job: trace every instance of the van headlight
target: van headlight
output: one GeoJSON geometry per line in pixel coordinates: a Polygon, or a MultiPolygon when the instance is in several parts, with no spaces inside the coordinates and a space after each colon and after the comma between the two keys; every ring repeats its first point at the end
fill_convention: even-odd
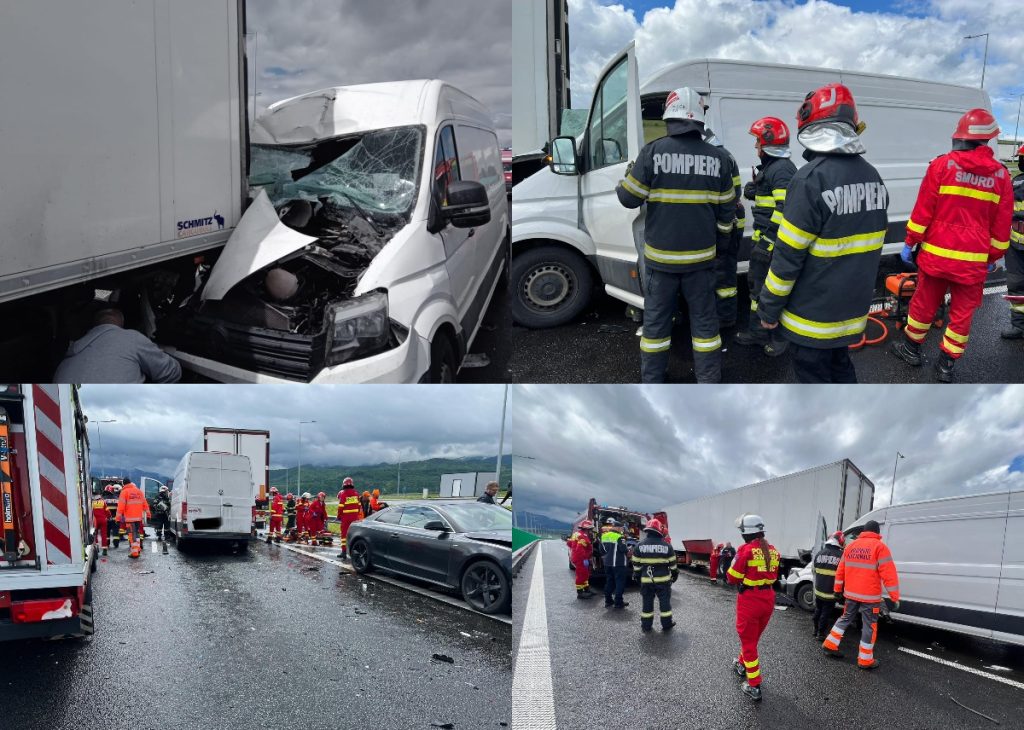
{"type": "Polygon", "coordinates": [[[328,306],[326,319],[328,324],[326,348],[327,365],[335,365],[372,354],[387,348],[390,338],[387,293],[380,291],[376,291],[344,301],[335,303],[328,306]]]}

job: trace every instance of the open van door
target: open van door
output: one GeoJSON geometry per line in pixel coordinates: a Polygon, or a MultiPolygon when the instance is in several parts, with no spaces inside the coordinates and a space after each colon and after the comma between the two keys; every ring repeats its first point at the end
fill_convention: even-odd
{"type": "MultiPolygon", "coordinates": [[[[626,287],[629,280],[635,286],[637,279],[623,276],[622,271],[634,269],[638,258],[637,245],[634,238],[634,225],[640,216],[640,209],[626,209],[618,201],[615,191],[616,185],[625,175],[628,162],[635,161],[643,143],[638,73],[633,41],[605,67],[596,87],[585,133],[579,153],[581,216],[585,228],[595,243],[599,266],[612,266],[616,271],[602,272],[606,280],[626,287]]],[[[641,298],[640,290],[637,286],[630,293],[641,298]]]]}

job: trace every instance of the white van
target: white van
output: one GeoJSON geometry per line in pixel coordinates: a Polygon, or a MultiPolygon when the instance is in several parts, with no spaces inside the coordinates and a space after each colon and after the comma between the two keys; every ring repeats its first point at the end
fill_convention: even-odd
{"type": "MultiPolygon", "coordinates": [[[[898,611],[890,614],[893,619],[1016,644],[1024,645],[1024,546],[1019,538],[1024,535],[1024,491],[1006,492],[923,501],[879,509],[864,515],[844,531],[849,535],[859,533],[868,519],[880,523],[882,538],[891,550],[899,575],[901,604],[898,611]]],[[[786,579],[787,591],[794,596],[811,580],[809,567],[794,571],[786,579]]]]}
{"type": "MultiPolygon", "coordinates": [[[[766,115],[778,116],[790,126],[792,159],[797,166],[803,165],[802,146],[796,141],[796,112],[808,91],[831,82],[841,82],[852,89],[865,130],[866,159],[876,166],[889,189],[889,228],[883,253],[898,253],[905,237],[905,228],[929,160],[950,149],[951,135],[961,114],[972,107],[991,108],[985,90],[935,82],[841,70],[710,59],[687,61],[664,68],[640,85],[632,43],[607,65],[596,88],[585,132],[578,139],[561,138],[550,147],[558,160],[513,187],[511,288],[513,320],[527,327],[557,326],[570,320],[586,309],[596,279],[609,295],[642,309],[644,302],[637,271],[637,242],[642,242],[644,209],[627,210],[619,204],[614,189],[644,144],[665,135],[665,125],[661,118],[667,93],[686,85],[707,96],[710,104],[707,122],[738,162],[743,183],[750,181],[757,159],[753,138],[747,133],[752,121],[766,115]]],[[[740,270],[745,272],[753,218],[747,201],[745,242],[740,252],[740,270]]]]}
{"type": "Polygon", "coordinates": [[[213,267],[202,268],[193,294],[182,307],[168,308],[156,324],[158,341],[189,370],[224,382],[452,382],[474,340],[506,264],[510,230],[508,207],[498,141],[487,108],[465,93],[439,80],[418,80],[330,88],[278,102],[255,121],[248,180],[254,198],[213,267]]]}
{"type": "Polygon", "coordinates": [[[170,528],[179,546],[199,540],[221,540],[246,545],[253,535],[256,488],[252,480],[248,456],[219,452],[189,451],[182,459],[175,472],[171,494],[170,528]]]}

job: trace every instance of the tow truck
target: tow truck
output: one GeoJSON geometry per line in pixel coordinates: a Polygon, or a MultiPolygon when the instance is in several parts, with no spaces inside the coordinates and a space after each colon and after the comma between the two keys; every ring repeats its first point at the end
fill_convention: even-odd
{"type": "MultiPolygon", "coordinates": [[[[600,535],[607,519],[613,518],[623,525],[630,557],[633,547],[643,538],[642,531],[648,520],[656,518],[665,522],[666,516],[664,512],[658,512],[653,514],[636,511],[623,506],[600,505],[595,498],[590,498],[586,512],[573,523],[573,532],[579,529],[579,525],[585,520],[591,520],[594,525],[594,553],[591,562],[590,580],[604,579],[604,569],[600,544],[600,535]]],[[[631,559],[627,558],[627,565],[630,569],[629,574],[632,581],[631,559]]],[[[570,556],[569,563],[570,570],[576,570],[570,556]]],[[[567,535],[562,538],[566,541],[571,536],[567,535]]]]}

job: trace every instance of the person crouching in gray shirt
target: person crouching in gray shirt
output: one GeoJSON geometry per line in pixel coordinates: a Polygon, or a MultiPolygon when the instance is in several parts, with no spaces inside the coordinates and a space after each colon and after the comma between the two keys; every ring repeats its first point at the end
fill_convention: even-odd
{"type": "Polygon", "coordinates": [[[147,381],[158,383],[175,383],[181,378],[180,364],[140,332],[124,328],[124,318],[121,312],[115,309],[102,309],[94,316],[94,326],[81,338],[70,343],[66,356],[57,369],[53,380],[57,383],[142,383],[147,381]]]}

